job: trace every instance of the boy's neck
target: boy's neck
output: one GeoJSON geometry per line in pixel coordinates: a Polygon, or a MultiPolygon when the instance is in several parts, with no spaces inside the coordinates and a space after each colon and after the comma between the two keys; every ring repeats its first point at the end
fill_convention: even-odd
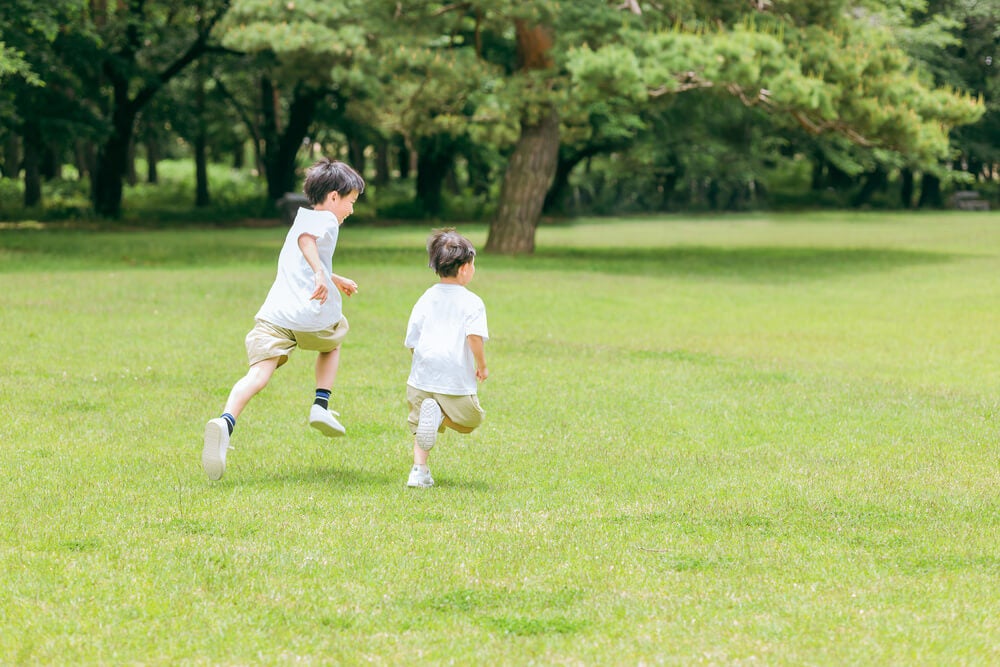
{"type": "Polygon", "coordinates": [[[455,277],[440,277],[440,283],[443,284],[460,285],[462,284],[457,276],[455,277]]]}

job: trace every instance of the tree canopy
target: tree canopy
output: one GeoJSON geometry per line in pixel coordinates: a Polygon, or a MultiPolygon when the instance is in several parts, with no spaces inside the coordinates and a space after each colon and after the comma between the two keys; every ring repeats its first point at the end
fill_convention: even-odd
{"type": "Polygon", "coordinates": [[[441,190],[460,166],[469,187],[495,200],[487,250],[506,253],[531,252],[542,210],[562,207],[574,182],[595,197],[632,177],[642,190],[633,205],[663,208],[696,201],[737,202],[765,189],[761,171],[802,160],[813,170],[812,187],[854,183],[860,198],[892,171],[907,179],[923,173],[929,188],[958,160],[973,178],[997,177],[997,69],[991,62],[998,40],[998,0],[771,1],[701,0],[470,0],[462,2],[402,2],[398,0],[261,2],[257,0],[145,0],[120,4],[82,0],[13,1],[0,21],[0,131],[7,140],[19,139],[23,154],[4,148],[4,176],[24,173],[25,183],[37,183],[46,154],[84,156],[79,169],[90,178],[94,212],[113,218],[120,214],[122,188],[136,144],[153,154],[157,140],[180,133],[201,165],[212,154],[250,143],[273,200],[293,188],[304,145],[328,137],[340,137],[352,162],[377,173],[376,179],[413,178],[420,213],[434,217],[442,212],[441,190]]]}

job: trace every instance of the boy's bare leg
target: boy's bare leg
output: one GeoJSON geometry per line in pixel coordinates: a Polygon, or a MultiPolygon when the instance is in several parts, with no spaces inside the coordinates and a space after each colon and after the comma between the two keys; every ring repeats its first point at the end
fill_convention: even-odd
{"type": "MultiPolygon", "coordinates": [[[[318,402],[320,394],[317,390],[317,401],[310,407],[309,425],[329,437],[345,436],[346,432],[344,426],[336,419],[340,414],[328,406],[324,408],[322,404],[318,402]]],[[[316,363],[315,376],[317,389],[331,390],[336,377],[339,364],[339,357],[340,347],[329,352],[319,353],[316,363]]]]}
{"type": "Polygon", "coordinates": [[[426,465],[429,456],[429,452],[423,449],[415,442],[413,450],[414,456],[414,465],[426,465]]]}
{"type": "Polygon", "coordinates": [[[429,452],[421,448],[417,443],[415,438],[414,447],[414,464],[410,471],[407,482],[407,487],[424,488],[430,487],[434,485],[434,481],[426,464],[429,456],[429,452]]]}
{"type": "Polygon", "coordinates": [[[338,370],[339,366],[340,346],[334,350],[329,352],[319,353],[316,363],[315,377],[316,381],[316,388],[329,390],[332,389],[338,370]]]}
{"type": "Polygon", "coordinates": [[[230,435],[235,424],[235,418],[240,414],[252,397],[261,391],[267,384],[278,364],[280,356],[257,363],[250,367],[246,375],[234,385],[227,400],[223,416],[209,420],[206,425],[202,455],[202,465],[210,480],[220,480],[225,473],[227,452],[229,448],[230,435]]]}
{"type": "Polygon", "coordinates": [[[250,400],[266,386],[277,367],[280,357],[275,357],[257,363],[251,366],[247,374],[234,384],[225,406],[224,412],[231,414],[234,418],[239,416],[250,400]]]}

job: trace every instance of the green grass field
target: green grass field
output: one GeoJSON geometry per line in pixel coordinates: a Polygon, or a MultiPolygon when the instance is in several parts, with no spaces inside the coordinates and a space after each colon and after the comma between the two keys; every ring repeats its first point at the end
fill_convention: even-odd
{"type": "MultiPolygon", "coordinates": [[[[245,368],[243,338],[273,276],[282,228],[97,233],[0,229],[0,664],[87,664],[834,665],[991,665],[1000,657],[1000,216],[968,213],[927,215],[838,214],[598,221],[542,227],[534,257],[479,256],[473,289],[486,300],[492,337],[487,347],[491,376],[479,393],[488,419],[474,435],[443,435],[429,462],[438,486],[424,491],[404,487],[411,456],[404,395],[409,359],[402,341],[409,308],[435,277],[425,265],[425,228],[344,226],[334,269],[358,281],[361,292],[344,305],[352,325],[333,398],[349,437],[329,441],[307,427],[314,356],[298,351],[240,418],[224,480],[211,484],[200,467],[201,433],[245,368]]],[[[479,246],[485,241],[485,226],[459,227],[479,246]]]]}

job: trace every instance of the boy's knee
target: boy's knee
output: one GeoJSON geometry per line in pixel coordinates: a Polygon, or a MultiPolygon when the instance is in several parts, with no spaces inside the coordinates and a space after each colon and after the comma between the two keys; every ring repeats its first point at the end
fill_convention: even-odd
{"type": "Polygon", "coordinates": [[[451,420],[446,418],[444,425],[459,433],[466,434],[470,433],[479,425],[471,426],[457,423],[451,420]]]}
{"type": "Polygon", "coordinates": [[[480,410],[472,412],[467,412],[460,416],[456,416],[460,421],[453,419],[446,415],[444,425],[459,433],[466,434],[470,433],[480,426],[484,419],[485,414],[480,410]]]}
{"type": "Polygon", "coordinates": [[[277,367],[287,360],[287,357],[280,357],[266,360],[253,365],[249,369],[245,377],[246,381],[256,387],[258,391],[266,386],[277,367]]]}

